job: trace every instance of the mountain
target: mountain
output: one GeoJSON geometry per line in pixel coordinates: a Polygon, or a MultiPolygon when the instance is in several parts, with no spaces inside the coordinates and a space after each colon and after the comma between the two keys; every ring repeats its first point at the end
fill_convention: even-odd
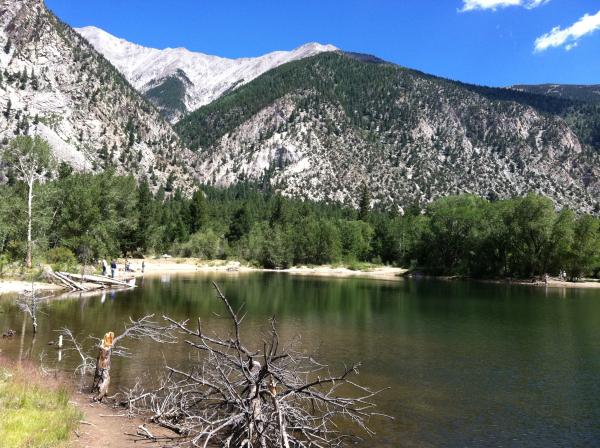
{"type": "Polygon", "coordinates": [[[260,75],[282,64],[314,55],[323,52],[336,50],[334,46],[309,43],[291,51],[278,51],[254,58],[229,59],[190,51],[184,48],[166,49],[161,50],[141,46],[116,37],[96,27],[84,27],[76,30],[112,63],[116,66],[131,84],[139,91],[145,94],[170,121],[175,122],[186,114],[217,99],[224,93],[248,82],[260,75]]]}
{"type": "Polygon", "coordinates": [[[0,108],[0,137],[5,145],[10,138],[20,134],[39,134],[48,140],[57,158],[70,164],[77,169],[100,170],[113,165],[120,173],[132,173],[138,177],[147,176],[156,186],[166,184],[169,177],[177,184],[182,186],[191,184],[185,165],[194,155],[181,144],[177,135],[151,104],[132,88],[115,68],[77,33],[48,10],[42,0],[0,0],[0,108]]]}
{"type": "Polygon", "coordinates": [[[280,66],[194,112],[177,124],[175,128],[186,143],[199,154],[201,161],[198,172],[204,182],[217,185],[227,185],[246,180],[260,181],[287,195],[320,200],[334,200],[356,205],[363,182],[369,187],[374,203],[403,207],[414,204],[422,205],[438,197],[455,193],[473,193],[492,198],[503,198],[532,191],[550,196],[560,206],[568,206],[579,211],[600,211],[600,140],[595,140],[598,133],[598,110],[582,111],[574,102],[507,89],[486,88],[446,80],[390,64],[376,63],[337,52],[322,54],[280,66]]]}
{"type": "Polygon", "coordinates": [[[557,84],[543,84],[539,85],[515,85],[510,88],[520,91],[543,95],[547,95],[571,100],[587,102],[600,103],[600,85],[579,85],[557,84]]]}

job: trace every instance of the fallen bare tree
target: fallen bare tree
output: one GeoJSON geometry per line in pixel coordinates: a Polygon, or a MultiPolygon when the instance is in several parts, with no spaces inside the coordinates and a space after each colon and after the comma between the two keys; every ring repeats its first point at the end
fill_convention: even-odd
{"type": "Polygon", "coordinates": [[[133,340],[150,339],[159,343],[174,343],[177,341],[173,331],[179,327],[172,323],[165,325],[161,325],[153,321],[154,315],[148,315],[137,320],[131,319],[121,334],[115,337],[114,332],[107,332],[102,339],[91,338],[95,341],[95,347],[99,350],[94,366],[93,359],[77,340],[70,329],[64,328],[58,331],[72,347],[68,349],[76,351],[81,359],[80,363],[75,370],[84,376],[88,371],[94,370],[93,384],[91,388],[95,401],[102,401],[107,395],[110,382],[110,373],[112,356],[128,357],[132,355],[123,344],[126,339],[133,340]]]}
{"type": "MultiPolygon", "coordinates": [[[[178,328],[184,336],[185,343],[195,352],[200,352],[199,362],[187,369],[167,367],[167,375],[156,390],[146,391],[137,386],[127,394],[127,403],[134,411],[151,412],[153,421],[174,431],[177,435],[168,439],[168,443],[178,446],[206,447],[210,446],[233,447],[287,448],[296,447],[340,447],[351,437],[340,428],[344,420],[368,435],[373,434],[367,425],[372,416],[383,416],[374,412],[373,397],[382,391],[373,391],[356,383],[353,378],[358,374],[358,364],[345,368],[338,374],[332,374],[329,368],[291,347],[281,348],[275,321],[271,320],[270,328],[259,349],[250,349],[243,341],[241,334],[242,315],[234,310],[217,285],[213,283],[231,321],[231,332],[225,337],[204,333],[200,319],[196,330],[165,316],[166,321],[178,328]]],[[[157,439],[145,428],[137,435],[143,439],[157,439]]]]}

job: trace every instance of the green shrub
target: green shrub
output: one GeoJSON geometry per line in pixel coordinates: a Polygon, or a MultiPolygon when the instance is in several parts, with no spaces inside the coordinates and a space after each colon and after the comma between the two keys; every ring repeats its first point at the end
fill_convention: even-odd
{"type": "Polygon", "coordinates": [[[224,247],[222,239],[211,229],[207,229],[193,234],[187,242],[179,245],[176,250],[178,255],[186,257],[194,257],[207,260],[211,260],[224,257],[224,247]]]}
{"type": "Polygon", "coordinates": [[[70,249],[63,247],[57,247],[52,249],[51,249],[46,252],[46,261],[51,265],[53,269],[58,271],[69,270],[77,265],[77,259],[74,253],[70,249]]]}

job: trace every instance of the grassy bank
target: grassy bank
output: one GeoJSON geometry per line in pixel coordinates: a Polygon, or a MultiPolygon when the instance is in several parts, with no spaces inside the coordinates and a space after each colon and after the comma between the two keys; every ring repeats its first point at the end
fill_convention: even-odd
{"type": "Polygon", "coordinates": [[[0,439],[2,448],[47,448],[66,447],[72,433],[81,419],[81,412],[69,403],[69,393],[65,388],[45,377],[34,369],[26,369],[9,366],[0,367],[0,439]]]}

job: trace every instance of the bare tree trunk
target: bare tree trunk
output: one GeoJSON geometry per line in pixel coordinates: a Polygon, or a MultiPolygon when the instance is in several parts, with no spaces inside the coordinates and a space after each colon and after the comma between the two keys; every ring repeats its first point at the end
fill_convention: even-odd
{"type": "Polygon", "coordinates": [[[270,385],[270,393],[274,410],[277,417],[278,425],[281,436],[281,440],[280,440],[282,448],[290,448],[285,420],[278,402],[277,397],[277,389],[274,381],[272,381],[270,385]]]}
{"type": "Polygon", "coordinates": [[[92,388],[92,392],[97,394],[94,400],[101,401],[107,395],[110,379],[111,355],[113,345],[114,333],[110,332],[105,335],[98,354],[92,388]]]}
{"type": "Polygon", "coordinates": [[[32,266],[32,211],[33,191],[33,187],[34,181],[33,176],[28,182],[29,189],[28,194],[28,231],[27,248],[26,265],[29,270],[32,266]]]}

